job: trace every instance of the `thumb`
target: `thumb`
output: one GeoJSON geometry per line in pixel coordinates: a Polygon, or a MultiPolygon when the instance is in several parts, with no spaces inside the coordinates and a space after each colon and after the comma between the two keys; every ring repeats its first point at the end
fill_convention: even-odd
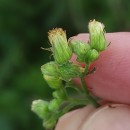
{"type": "Polygon", "coordinates": [[[55,130],[79,130],[82,125],[83,125],[84,121],[90,114],[91,113],[97,109],[93,107],[95,106],[87,105],[89,106],[87,106],[83,108],[77,109],[70,112],[69,112],[61,117],[58,122],[56,126],[55,130]]]}
{"type": "Polygon", "coordinates": [[[130,106],[121,104],[109,104],[111,105],[106,105],[102,106],[97,109],[96,109],[89,105],[83,108],[78,109],[68,113],[62,116],[59,120],[55,129],[56,130],[129,130],[130,128],[130,122],[129,124],[130,116],[130,106]]]}

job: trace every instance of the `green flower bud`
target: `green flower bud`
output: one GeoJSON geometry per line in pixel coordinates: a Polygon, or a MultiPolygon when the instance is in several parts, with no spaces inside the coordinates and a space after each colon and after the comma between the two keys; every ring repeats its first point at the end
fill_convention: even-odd
{"type": "Polygon", "coordinates": [[[73,51],[77,56],[77,61],[82,62],[86,61],[85,60],[85,55],[90,48],[89,44],[85,43],[86,42],[76,41],[70,41],[70,46],[71,46],[73,51]]]}
{"type": "Polygon", "coordinates": [[[62,85],[62,80],[60,78],[53,76],[44,75],[44,78],[48,84],[52,89],[59,89],[62,85]]]}
{"type": "Polygon", "coordinates": [[[86,63],[90,63],[96,60],[99,56],[99,54],[97,50],[93,49],[91,50],[89,50],[86,54],[86,63]]]}
{"type": "Polygon", "coordinates": [[[54,29],[49,31],[48,33],[48,37],[50,42],[52,46],[53,55],[55,60],[58,64],[63,64],[67,62],[71,57],[72,55],[72,51],[70,47],[69,48],[66,36],[66,32],[61,29],[62,28],[56,28],[54,29]]]}
{"type": "Polygon", "coordinates": [[[107,44],[104,33],[105,33],[104,30],[104,25],[101,23],[97,21],[93,20],[94,21],[90,21],[88,26],[90,35],[90,45],[92,49],[95,49],[99,52],[105,50],[107,46],[107,44]]]}
{"type": "Polygon", "coordinates": [[[59,94],[59,90],[55,91],[52,93],[53,97],[57,99],[60,98],[59,94]]]}
{"type": "Polygon", "coordinates": [[[35,113],[41,118],[43,119],[47,117],[48,115],[48,111],[49,113],[48,107],[49,103],[46,101],[40,100],[36,100],[32,102],[31,110],[35,113]]]}
{"type": "Polygon", "coordinates": [[[52,94],[54,98],[60,99],[64,99],[66,96],[63,90],[61,89],[54,91],[52,94]]]}
{"type": "Polygon", "coordinates": [[[49,119],[44,121],[43,123],[43,127],[47,129],[48,130],[52,130],[54,127],[57,121],[54,117],[50,117],[49,119]]]}
{"type": "Polygon", "coordinates": [[[84,68],[83,68],[80,66],[76,64],[71,63],[67,63],[67,64],[60,66],[59,67],[59,72],[61,76],[62,79],[66,81],[68,81],[72,79],[73,78],[78,77],[84,72],[84,68]]]}
{"type": "Polygon", "coordinates": [[[56,63],[52,61],[52,62],[47,63],[41,66],[41,69],[43,76],[44,74],[50,76],[54,76],[58,77],[59,76],[58,73],[58,67],[56,63]]]}
{"type": "Polygon", "coordinates": [[[49,104],[48,109],[53,112],[54,111],[58,110],[58,107],[59,109],[61,102],[62,104],[62,100],[60,99],[54,99],[52,100],[51,100],[49,104]]]}

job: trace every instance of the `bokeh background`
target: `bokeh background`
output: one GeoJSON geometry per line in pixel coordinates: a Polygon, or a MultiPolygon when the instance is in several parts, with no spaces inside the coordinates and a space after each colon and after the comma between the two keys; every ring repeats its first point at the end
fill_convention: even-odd
{"type": "Polygon", "coordinates": [[[94,19],[98,20],[104,23],[106,27],[106,32],[130,31],[130,0],[0,0],[0,130],[43,130],[42,122],[35,114],[30,111],[30,108],[32,100],[41,98],[42,99],[51,99],[51,89],[49,89],[43,78],[40,70],[40,66],[50,60],[50,52],[44,51],[39,47],[49,47],[47,36],[48,30],[57,27],[61,27],[67,31],[68,37],[82,33],[88,32],[87,27],[89,20],[94,19]]]}

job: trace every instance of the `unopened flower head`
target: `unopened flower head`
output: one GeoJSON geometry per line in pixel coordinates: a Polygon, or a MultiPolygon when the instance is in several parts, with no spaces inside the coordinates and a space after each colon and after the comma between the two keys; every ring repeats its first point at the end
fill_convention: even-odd
{"type": "Polygon", "coordinates": [[[65,99],[66,97],[66,95],[62,89],[57,89],[59,90],[55,90],[52,94],[54,98],[59,99],[65,99]]]}
{"type": "Polygon", "coordinates": [[[44,120],[43,123],[43,127],[47,129],[48,130],[52,130],[55,125],[57,121],[54,116],[51,116],[50,114],[50,118],[48,120],[44,120]]]}
{"type": "Polygon", "coordinates": [[[31,108],[33,112],[35,112],[40,118],[45,119],[47,116],[47,114],[49,110],[48,108],[49,102],[42,100],[38,99],[40,100],[36,100],[32,102],[32,108],[31,108]]]}
{"type": "Polygon", "coordinates": [[[62,87],[62,80],[58,77],[52,76],[44,75],[44,78],[48,84],[52,89],[60,89],[58,88],[62,87]]]}
{"type": "Polygon", "coordinates": [[[53,76],[58,77],[59,77],[58,70],[58,66],[54,61],[50,61],[52,62],[49,62],[41,66],[41,70],[43,75],[53,76]]]}
{"type": "Polygon", "coordinates": [[[89,50],[86,54],[86,63],[90,63],[96,60],[99,56],[99,54],[97,50],[93,49],[89,50]]]}
{"type": "Polygon", "coordinates": [[[67,33],[60,28],[56,28],[51,30],[48,32],[48,37],[50,42],[52,46],[53,55],[55,60],[58,64],[63,64],[67,62],[71,57],[72,55],[72,51],[70,47],[68,45],[66,34],[67,33]]]}
{"type": "Polygon", "coordinates": [[[72,48],[73,52],[77,55],[77,61],[80,62],[84,62],[85,60],[85,55],[90,48],[89,44],[86,43],[81,41],[77,41],[71,40],[69,43],[69,44],[72,48]]]}
{"type": "Polygon", "coordinates": [[[88,26],[90,35],[90,45],[92,49],[95,49],[100,52],[101,51],[105,50],[107,45],[107,44],[104,33],[104,25],[101,23],[97,21],[93,20],[94,21],[90,21],[88,26]]]}
{"type": "Polygon", "coordinates": [[[55,111],[59,108],[61,103],[62,103],[62,99],[54,99],[50,101],[48,108],[50,111],[55,111]]]}

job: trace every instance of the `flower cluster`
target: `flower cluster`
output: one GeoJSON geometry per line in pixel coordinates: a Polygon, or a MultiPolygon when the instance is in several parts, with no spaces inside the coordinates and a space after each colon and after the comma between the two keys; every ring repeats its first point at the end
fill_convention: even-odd
{"type": "Polygon", "coordinates": [[[32,111],[36,113],[42,120],[43,118],[43,126],[47,129],[53,129],[59,117],[61,116],[72,109],[78,106],[84,106],[90,103],[95,104],[93,105],[98,106],[98,104],[88,91],[86,86],[85,85],[85,81],[84,77],[88,74],[90,64],[98,58],[100,52],[105,50],[107,45],[104,33],[104,25],[101,23],[97,21],[93,20],[94,21],[90,21],[88,26],[90,35],[89,36],[90,39],[89,44],[81,41],[77,41],[72,39],[68,41],[67,38],[66,33],[63,29],[59,28],[51,29],[48,33],[49,42],[51,43],[51,47],[50,48],[52,52],[53,58],[54,56],[54,61],[51,61],[41,66],[41,70],[44,78],[50,87],[54,90],[52,94],[54,98],[50,101],[39,100],[33,101],[32,106],[32,111]],[[73,53],[77,56],[77,60],[78,62],[82,62],[85,64],[85,68],[70,61],[73,53]],[[72,83],[73,78],[79,78],[81,81],[82,87],[78,87],[74,86],[73,81],[72,83]],[[69,95],[68,88],[71,88],[77,91],[78,95],[82,98],[79,99],[77,95],[69,95]]]}

